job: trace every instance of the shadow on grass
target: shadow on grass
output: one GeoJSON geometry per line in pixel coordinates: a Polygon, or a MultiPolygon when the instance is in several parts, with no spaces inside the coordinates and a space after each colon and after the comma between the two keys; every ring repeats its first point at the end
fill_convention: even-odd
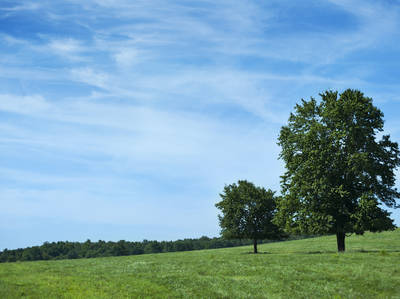
{"type": "Polygon", "coordinates": [[[353,249],[355,250],[350,250],[350,252],[365,253],[378,253],[382,254],[387,253],[399,253],[400,251],[400,250],[371,250],[357,249],[353,249]]]}
{"type": "Polygon", "coordinates": [[[326,250],[324,251],[304,251],[294,252],[292,253],[301,254],[309,254],[311,255],[316,254],[314,255],[319,254],[334,254],[338,252],[334,250],[326,250]]]}
{"type": "Polygon", "coordinates": [[[243,252],[240,254],[250,254],[254,255],[269,254],[273,254],[275,253],[269,252],[260,252],[256,253],[252,252],[243,252]]]}
{"type": "Polygon", "coordinates": [[[294,251],[292,252],[260,252],[256,253],[252,252],[242,252],[241,254],[261,255],[267,254],[271,255],[276,254],[322,254],[333,253],[337,253],[334,251],[294,251]]]}
{"type": "MultiPolygon", "coordinates": [[[[344,252],[342,252],[339,254],[354,253],[377,253],[383,255],[390,253],[396,253],[400,252],[400,250],[373,250],[355,249],[351,249],[344,252]]],[[[291,253],[300,254],[335,254],[339,253],[339,252],[335,250],[327,250],[323,251],[310,251],[300,252],[302,251],[297,252],[293,252],[291,253]]]]}
{"type": "MultiPolygon", "coordinates": [[[[242,252],[241,254],[262,255],[267,254],[271,255],[276,254],[305,254],[309,255],[326,254],[336,254],[339,252],[335,250],[326,250],[324,251],[303,251],[283,252],[260,252],[256,253],[252,252],[242,252]]],[[[373,250],[355,249],[351,249],[346,251],[341,253],[341,254],[352,253],[375,253],[379,254],[384,255],[391,253],[400,253],[400,250],[373,250]]]]}

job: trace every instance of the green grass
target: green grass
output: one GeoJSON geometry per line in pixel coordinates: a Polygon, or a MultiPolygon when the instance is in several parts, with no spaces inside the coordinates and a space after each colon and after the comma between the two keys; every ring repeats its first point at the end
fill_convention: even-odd
{"type": "Polygon", "coordinates": [[[334,236],[266,244],[258,246],[261,254],[250,254],[251,246],[222,249],[122,257],[53,261],[22,262],[0,264],[0,298],[153,298],[178,298],[185,297],[194,298],[376,298],[400,298],[400,228],[395,231],[376,234],[368,233],[364,236],[352,236],[346,239],[347,252],[343,254],[336,253],[336,240],[334,236]]]}

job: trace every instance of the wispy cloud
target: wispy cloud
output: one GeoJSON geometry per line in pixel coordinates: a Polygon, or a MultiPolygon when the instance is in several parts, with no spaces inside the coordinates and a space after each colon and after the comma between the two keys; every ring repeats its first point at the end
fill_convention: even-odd
{"type": "Polygon", "coordinates": [[[0,110],[15,113],[30,114],[45,111],[49,106],[49,105],[42,96],[38,95],[26,96],[16,96],[8,94],[0,95],[0,110]]]}
{"type": "Polygon", "coordinates": [[[114,55],[114,58],[118,66],[125,68],[129,68],[133,66],[136,62],[138,62],[140,58],[139,55],[140,55],[137,50],[130,48],[121,48],[123,49],[119,49],[114,55]]]}
{"type": "Polygon", "coordinates": [[[105,73],[104,72],[96,71],[91,68],[85,67],[86,68],[71,69],[70,74],[71,72],[71,79],[80,82],[96,87],[107,89],[113,89],[114,86],[111,84],[109,76],[105,73]]]}
{"type": "Polygon", "coordinates": [[[78,54],[84,51],[85,49],[79,41],[75,39],[71,38],[66,38],[68,39],[55,39],[51,40],[47,46],[50,50],[54,51],[54,53],[63,56],[65,56],[71,59],[76,59],[76,54],[78,54]]]}
{"type": "Polygon", "coordinates": [[[35,2],[27,2],[25,3],[9,7],[0,7],[0,10],[12,12],[26,11],[35,10],[39,9],[41,6],[39,3],[35,2]]]}

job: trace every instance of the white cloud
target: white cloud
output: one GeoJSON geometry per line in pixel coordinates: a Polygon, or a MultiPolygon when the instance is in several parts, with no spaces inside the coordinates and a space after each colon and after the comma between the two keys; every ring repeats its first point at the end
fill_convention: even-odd
{"type": "Polygon", "coordinates": [[[122,67],[123,68],[129,68],[133,66],[138,60],[139,58],[139,54],[137,50],[136,49],[128,48],[122,48],[117,51],[113,56],[118,66],[122,67]]]}
{"type": "Polygon", "coordinates": [[[50,107],[48,102],[40,95],[22,96],[18,96],[7,94],[0,94],[0,110],[8,112],[24,114],[35,114],[44,112],[50,107]]]}
{"type": "Polygon", "coordinates": [[[91,68],[87,67],[83,68],[79,68],[70,70],[71,78],[71,79],[75,81],[80,82],[101,88],[106,89],[112,86],[109,75],[103,72],[97,71],[91,68]]]}
{"type": "Polygon", "coordinates": [[[43,46],[36,46],[36,51],[43,51],[47,52],[49,51],[64,58],[66,58],[74,62],[84,61],[88,59],[85,57],[84,53],[87,49],[83,45],[81,41],[71,38],[66,38],[64,39],[51,39],[47,45],[43,46]]]}
{"type": "Polygon", "coordinates": [[[38,10],[41,6],[39,3],[35,2],[27,2],[20,5],[18,5],[11,7],[1,7],[0,10],[12,12],[24,11],[28,10],[38,10]]]}
{"type": "Polygon", "coordinates": [[[19,38],[17,38],[11,35],[2,33],[3,34],[0,34],[1,39],[5,41],[7,44],[12,45],[21,45],[25,46],[27,45],[27,41],[19,38]]]}
{"type": "Polygon", "coordinates": [[[83,49],[80,42],[77,40],[70,38],[66,39],[56,40],[51,40],[49,44],[49,48],[55,51],[55,52],[64,54],[67,53],[74,53],[82,51],[83,49]]]}

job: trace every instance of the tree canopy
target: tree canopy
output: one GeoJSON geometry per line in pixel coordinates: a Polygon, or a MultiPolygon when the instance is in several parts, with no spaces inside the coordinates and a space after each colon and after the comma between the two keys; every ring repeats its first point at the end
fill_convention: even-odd
{"type": "Polygon", "coordinates": [[[225,186],[223,191],[219,196],[223,199],[215,206],[222,211],[222,215],[218,215],[223,237],[229,239],[253,239],[254,253],[257,253],[257,240],[266,239],[276,239],[281,237],[279,229],[272,221],[276,211],[276,206],[274,192],[261,187],[257,187],[252,183],[245,180],[239,180],[237,184],[235,183],[225,186]]]}
{"type": "Polygon", "coordinates": [[[280,157],[285,162],[286,171],[282,178],[282,196],[278,203],[278,211],[275,221],[289,232],[318,234],[325,233],[336,233],[339,251],[345,251],[345,233],[363,234],[367,230],[375,232],[394,228],[393,221],[389,218],[390,213],[382,208],[382,204],[395,209],[400,194],[395,187],[395,170],[400,164],[398,144],[390,140],[390,136],[382,134],[384,125],[383,114],[372,102],[371,98],[365,97],[361,91],[349,89],[340,94],[335,91],[327,91],[321,94],[320,103],[313,98],[308,101],[303,100],[295,106],[294,112],[290,114],[288,125],[281,128],[278,144],[282,147],[280,157]]]}

